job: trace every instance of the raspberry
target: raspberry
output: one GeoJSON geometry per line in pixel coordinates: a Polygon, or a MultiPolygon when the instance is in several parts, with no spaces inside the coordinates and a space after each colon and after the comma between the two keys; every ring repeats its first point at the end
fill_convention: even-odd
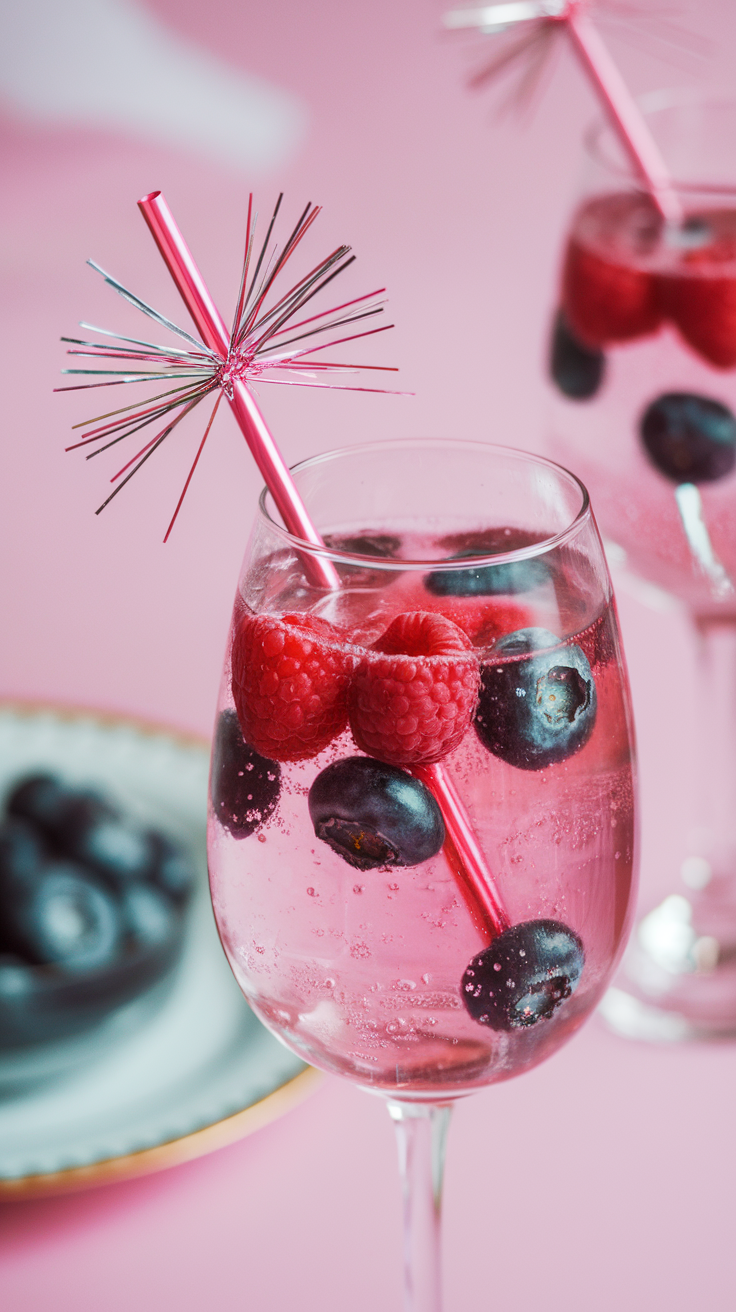
{"type": "Polygon", "coordinates": [[[657,284],[649,272],[615,263],[588,249],[572,239],[568,247],[563,274],[562,302],[565,316],[576,337],[588,348],[598,348],[614,342],[628,341],[656,332],[662,322],[662,314],[657,301],[657,284]]]}
{"type": "Polygon", "coordinates": [[[406,610],[418,610],[434,613],[445,618],[462,630],[476,648],[489,645],[499,637],[510,631],[527,626],[532,623],[531,612],[521,605],[506,598],[493,598],[485,596],[438,596],[431,593],[421,578],[396,587],[401,589],[401,602],[406,610]]]}
{"type": "Polygon", "coordinates": [[[272,760],[293,761],[314,757],[347,726],[347,695],[354,658],[344,646],[341,632],[325,620],[309,615],[287,614],[281,617],[245,614],[240,622],[234,637],[232,653],[232,687],[237,714],[245,740],[261,754],[272,760]]]}
{"type": "Polygon", "coordinates": [[[350,690],[350,726],[359,749],[389,764],[410,766],[438,761],[457,746],[467,730],[478,698],[479,665],[468,638],[453,622],[438,614],[419,611],[398,615],[372,649],[359,663],[350,690]]]}
{"type": "Polygon", "coordinates": [[[690,346],[711,365],[724,370],[733,368],[736,363],[736,280],[730,277],[718,278],[714,277],[702,278],[663,279],[663,300],[669,314],[690,346]]]}
{"type": "Polygon", "coordinates": [[[706,212],[690,221],[692,225],[702,224],[709,239],[682,254],[681,261],[685,276],[665,276],[660,281],[660,298],[664,308],[690,346],[708,362],[720,369],[731,369],[736,363],[736,212],[728,210],[706,212]]]}
{"type": "Polygon", "coordinates": [[[638,267],[655,249],[659,234],[659,223],[651,202],[635,195],[624,193],[597,197],[588,202],[578,217],[577,232],[569,241],[562,277],[562,307],[568,326],[584,346],[596,348],[612,342],[628,341],[656,332],[663,319],[658,300],[657,280],[647,268],[638,267]],[[579,232],[586,240],[578,240],[579,232]]]}

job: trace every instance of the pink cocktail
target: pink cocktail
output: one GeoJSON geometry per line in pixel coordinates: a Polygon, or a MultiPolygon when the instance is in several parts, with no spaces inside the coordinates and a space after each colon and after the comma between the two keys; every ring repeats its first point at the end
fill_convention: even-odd
{"type": "Polygon", "coordinates": [[[686,749],[695,800],[691,840],[682,862],[683,885],[645,922],[630,961],[630,986],[642,1008],[620,1012],[619,1026],[655,1034],[654,1008],[664,1011],[663,1033],[672,1034],[672,1016],[682,1020],[682,1034],[728,1033],[736,1028],[736,974],[732,962],[736,933],[736,827],[733,804],[736,775],[733,687],[736,676],[736,205],[736,179],[731,152],[736,116],[732,103],[663,98],[649,119],[675,178],[683,212],[682,222],[666,224],[617,157],[609,132],[592,133],[585,193],[575,212],[565,250],[551,361],[554,451],[592,487],[601,528],[624,551],[630,568],[679,597],[690,608],[701,643],[703,668],[699,698],[702,741],[686,749]]]}
{"type": "MultiPolygon", "coordinates": [[[[415,1128],[461,1095],[535,1066],[571,1036],[601,998],[626,940],[635,872],[634,795],[628,702],[610,586],[584,488],[565,470],[521,453],[459,441],[396,442],[335,452],[297,466],[294,477],[341,581],[338,590],[315,587],[303,558],[312,549],[280,527],[265,492],[239,583],[221,691],[212,771],[209,852],[213,904],[224,948],[245,995],[268,1027],[306,1060],[389,1097],[393,1119],[415,1128]],[[470,862],[452,827],[463,816],[479,852],[470,862]]],[[[436,1268],[424,1261],[428,1289],[408,1307],[439,1308],[436,1268]]]]}

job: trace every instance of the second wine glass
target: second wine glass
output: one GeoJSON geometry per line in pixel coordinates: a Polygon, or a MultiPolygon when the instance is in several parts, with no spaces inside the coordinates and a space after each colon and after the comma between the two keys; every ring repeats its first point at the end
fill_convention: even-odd
{"type": "Polygon", "coordinates": [[[629,569],[677,596],[689,608],[698,650],[697,741],[684,744],[679,767],[688,778],[692,808],[689,839],[667,897],[641,920],[617,988],[606,1001],[606,1014],[614,1028],[630,1036],[665,1040],[718,1037],[736,1034],[736,624],[736,170],[733,153],[736,104],[728,98],[709,100],[693,93],[663,92],[646,99],[647,118],[676,183],[684,214],[681,224],[663,224],[605,124],[588,133],[582,195],[570,227],[561,279],[561,310],[555,324],[551,355],[554,454],[574,466],[592,489],[602,531],[624,551],[629,569]]]}

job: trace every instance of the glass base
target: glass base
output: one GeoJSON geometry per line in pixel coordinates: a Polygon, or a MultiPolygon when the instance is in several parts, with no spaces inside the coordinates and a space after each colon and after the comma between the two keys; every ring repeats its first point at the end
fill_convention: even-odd
{"type": "Polygon", "coordinates": [[[653,1042],[703,1041],[736,1038],[736,891],[732,880],[714,881],[705,891],[672,894],[639,921],[614,986],[608,991],[599,1009],[605,1022],[617,1034],[632,1039],[653,1042]]]}

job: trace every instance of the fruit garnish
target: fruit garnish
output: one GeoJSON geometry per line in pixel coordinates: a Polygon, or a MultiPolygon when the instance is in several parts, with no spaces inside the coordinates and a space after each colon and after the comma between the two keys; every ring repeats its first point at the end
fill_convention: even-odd
{"type": "Polygon", "coordinates": [[[177,960],[184,940],[185,910],[197,874],[189,851],[160,830],[143,827],[119,809],[112,799],[93,788],[76,786],[53,774],[25,776],[12,787],[6,802],[8,814],[0,829],[0,1049],[27,1048],[81,1034],[164,978],[177,960]]]}
{"type": "Polygon", "coordinates": [[[659,297],[663,310],[676,325],[683,337],[694,350],[717,368],[728,369],[736,365],[736,211],[721,210],[705,213],[690,220],[689,228],[698,223],[704,234],[704,239],[681,252],[678,263],[683,267],[683,273],[660,278],[659,297]]]}
{"type": "MultiPolygon", "coordinates": [[[[456,569],[434,570],[424,577],[424,585],[429,592],[437,596],[475,597],[513,595],[530,591],[549,581],[550,573],[547,563],[538,557],[527,560],[508,561],[456,569]]],[[[448,535],[439,542],[458,560],[513,551],[537,544],[539,537],[527,530],[507,526],[448,535]]]]}
{"type": "Polygon", "coordinates": [[[493,754],[515,767],[528,770],[539,770],[566,759],[582,748],[590,736],[595,722],[597,702],[595,684],[589,663],[580,647],[564,643],[552,633],[542,628],[527,628],[507,635],[496,643],[481,671],[481,686],[475,721],[476,732],[484,746],[493,754]]]}
{"type": "Polygon", "coordinates": [[[111,894],[76,864],[60,861],[47,866],[39,880],[23,890],[3,907],[3,935],[8,946],[33,964],[58,963],[69,971],[91,971],[113,962],[124,930],[120,912],[111,894]]]}
{"type": "Polygon", "coordinates": [[[583,243],[574,232],[568,244],[562,275],[562,309],[569,328],[584,345],[594,348],[635,339],[656,332],[663,321],[656,278],[650,270],[636,266],[636,261],[649,253],[655,246],[661,228],[651,203],[645,198],[629,194],[600,196],[588,203],[580,219],[579,228],[590,240],[583,243]]]}
{"type": "Polygon", "coordinates": [[[369,755],[396,765],[413,765],[439,761],[459,744],[469,725],[478,696],[479,666],[468,637],[460,628],[442,615],[420,611],[406,612],[396,617],[370,652],[365,653],[355,670],[349,694],[350,727],[358,747],[369,755]]]}
{"type": "Polygon", "coordinates": [[[530,622],[531,614],[527,607],[509,598],[508,594],[502,594],[498,598],[478,594],[465,596],[437,595],[426,586],[429,575],[411,577],[405,574],[400,583],[396,584],[397,598],[402,610],[428,612],[444,617],[462,630],[476,648],[489,645],[497,638],[530,622]]]}
{"type": "Polygon", "coordinates": [[[346,727],[348,686],[355,659],[344,644],[344,634],[324,619],[306,614],[287,614],[281,617],[245,614],[237,626],[232,649],[232,691],[244,740],[270,761],[294,761],[314,757],[346,727]]]}
{"type": "Polygon", "coordinates": [[[720,402],[708,397],[685,393],[667,393],[660,396],[647,407],[640,422],[640,434],[643,445],[656,468],[668,478],[679,484],[715,481],[730,473],[736,462],[736,419],[730,409],[720,402]]]}
{"type": "MultiPolygon", "coordinates": [[[[442,615],[462,630],[476,646],[485,646],[506,632],[522,627],[530,617],[527,609],[509,600],[510,596],[519,595],[548,581],[550,576],[547,564],[539,559],[528,562],[509,562],[444,570],[435,569],[422,576],[405,574],[400,585],[403,609],[432,612],[442,615]]],[[[508,526],[499,526],[492,529],[478,529],[449,534],[437,541],[444,558],[462,561],[473,558],[511,552],[538,543],[539,536],[530,531],[508,526]]]]}
{"type": "Polygon", "coordinates": [[[599,390],[605,374],[605,357],[600,348],[587,346],[576,338],[570,328],[562,311],[559,311],[555,319],[552,337],[549,364],[550,376],[561,392],[571,400],[590,400],[599,390]]]}
{"type": "MultiPolygon", "coordinates": [[[[395,560],[401,547],[401,537],[389,534],[365,532],[359,534],[343,536],[327,533],[324,538],[325,544],[337,551],[352,555],[372,557],[377,560],[395,560]]],[[[341,561],[336,563],[336,568],[344,586],[352,588],[363,588],[383,586],[400,576],[398,570],[389,571],[371,567],[366,563],[346,563],[341,561]]]]}
{"type": "Polygon", "coordinates": [[[180,845],[158,831],[149,830],[148,835],[152,843],[154,855],[154,863],[151,878],[152,885],[165,894],[176,907],[185,903],[192,891],[195,878],[195,870],[190,856],[180,845]]]}
{"type": "Polygon", "coordinates": [[[570,997],[577,987],[584,967],[585,957],[583,943],[576,933],[560,922],[549,919],[522,922],[512,926],[496,938],[489,947],[473,958],[462,977],[461,994],[465,1007],[474,1020],[493,1029],[507,1031],[531,1026],[552,1016],[564,1000],[570,997]]]}
{"type": "Polygon", "coordinates": [[[736,278],[682,279],[667,279],[664,304],[668,314],[676,324],[681,334],[695,351],[716,368],[731,369],[736,365],[736,278]]]}
{"type": "Polygon", "coordinates": [[[39,835],[29,822],[18,817],[11,817],[0,826],[0,909],[6,892],[11,898],[16,891],[24,888],[38,879],[41,869],[47,859],[47,853],[39,835]]]}
{"type": "Polygon", "coordinates": [[[352,757],[331,764],[316,777],[309,791],[309,810],[316,836],[325,842],[351,866],[363,870],[384,866],[415,866],[437,854],[445,841],[445,829],[440,809],[430,791],[417,779],[394,766],[365,757],[352,757]]]}
{"type": "Polygon", "coordinates": [[[122,887],[132,880],[152,878],[156,863],[155,836],[121,814],[98,793],[90,789],[72,789],[53,776],[38,775],[26,779],[12,792],[7,802],[10,815],[22,817],[44,835],[52,849],[92,871],[115,888],[122,887]]]}
{"type": "Polygon", "coordinates": [[[169,897],[151,884],[134,882],[122,893],[121,904],[126,927],[136,945],[145,949],[150,949],[165,943],[170,939],[174,931],[177,915],[175,907],[169,897]]]}
{"type": "Polygon", "coordinates": [[[274,812],[280,793],[280,766],[276,761],[267,759],[245,742],[236,712],[226,708],[219,718],[214,742],[211,777],[211,794],[214,812],[220,823],[237,839],[245,838],[255,832],[274,812]]]}
{"type": "MultiPolygon", "coordinates": [[[[447,570],[433,571],[425,577],[425,587],[437,596],[481,596],[512,595],[529,591],[549,581],[549,572],[544,562],[537,558],[447,570]]],[[[458,554],[457,560],[478,555],[477,551],[467,550],[458,554]]]]}
{"type": "Polygon", "coordinates": [[[39,774],[27,777],[17,784],[8,797],[7,810],[9,815],[21,818],[41,831],[52,842],[66,848],[66,840],[74,841],[75,837],[97,821],[112,818],[117,814],[107,801],[91,790],[72,789],[54,775],[39,774]]]}

